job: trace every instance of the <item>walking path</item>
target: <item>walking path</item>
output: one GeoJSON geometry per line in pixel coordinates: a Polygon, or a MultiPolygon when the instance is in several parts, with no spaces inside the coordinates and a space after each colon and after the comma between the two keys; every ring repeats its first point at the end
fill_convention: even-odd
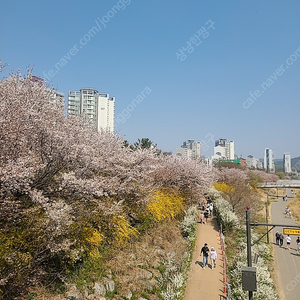
{"type": "MultiPolygon", "coordinates": [[[[296,241],[297,235],[291,235],[292,240],[291,243],[291,250],[287,249],[285,240],[282,248],[274,243],[274,262],[276,275],[279,287],[278,292],[280,296],[280,300],[296,300],[300,298],[299,294],[300,288],[300,258],[297,252],[297,248],[296,241]]],[[[284,212],[287,205],[288,201],[282,201],[282,199],[278,199],[278,201],[276,201],[272,204],[271,209],[272,223],[277,224],[296,225],[295,221],[291,218],[284,217],[284,212]]],[[[276,231],[283,232],[283,227],[276,227],[270,232],[273,236],[273,240],[275,240],[274,236],[276,231]]],[[[291,199],[294,195],[292,194],[290,189],[287,189],[287,196],[291,199]]]]}
{"type": "Polygon", "coordinates": [[[223,292],[223,270],[222,251],[220,243],[220,239],[215,218],[209,218],[207,224],[203,224],[197,223],[196,239],[196,243],[191,263],[191,267],[189,273],[184,298],[184,300],[199,300],[203,299],[208,300],[216,300],[225,299],[223,292]],[[217,265],[216,269],[211,270],[210,259],[209,260],[209,267],[206,267],[203,271],[202,266],[203,256],[200,257],[200,252],[205,242],[208,244],[209,250],[213,246],[217,252],[217,265]]]}

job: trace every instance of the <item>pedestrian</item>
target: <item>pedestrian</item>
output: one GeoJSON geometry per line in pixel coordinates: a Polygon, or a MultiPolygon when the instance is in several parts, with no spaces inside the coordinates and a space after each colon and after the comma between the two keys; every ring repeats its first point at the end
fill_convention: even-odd
{"type": "Polygon", "coordinates": [[[206,210],[205,209],[205,202],[203,200],[202,205],[202,211],[206,210]]]}
{"type": "Polygon", "coordinates": [[[213,214],[213,203],[211,203],[209,207],[210,216],[214,215],[213,214]]]}
{"type": "Polygon", "coordinates": [[[201,250],[200,255],[200,257],[203,253],[203,264],[202,268],[205,269],[205,267],[208,263],[208,261],[209,251],[210,251],[208,247],[207,248],[207,243],[205,243],[201,250]]]}
{"type": "Polygon", "coordinates": [[[206,209],[204,213],[204,217],[206,221],[207,224],[207,220],[209,216],[209,213],[207,209],[206,209]]]}
{"type": "Polygon", "coordinates": [[[298,253],[300,256],[300,237],[298,236],[296,241],[297,245],[298,253]]]}
{"type": "Polygon", "coordinates": [[[200,224],[203,224],[204,222],[204,216],[203,212],[200,212],[200,224]]]}
{"type": "Polygon", "coordinates": [[[288,250],[290,250],[291,238],[288,234],[285,239],[286,239],[287,246],[288,250]]]}
{"type": "Polygon", "coordinates": [[[291,213],[289,208],[287,206],[285,212],[285,217],[291,217],[291,213]]]}
{"type": "Polygon", "coordinates": [[[210,255],[212,270],[215,268],[216,268],[216,264],[217,254],[216,249],[215,251],[214,247],[211,247],[210,255]]]}
{"type": "Polygon", "coordinates": [[[280,247],[284,246],[283,245],[283,242],[284,238],[282,233],[280,233],[279,242],[280,240],[280,247]]]}
{"type": "Polygon", "coordinates": [[[278,231],[277,231],[275,235],[276,239],[276,244],[279,245],[280,235],[278,231]]]}

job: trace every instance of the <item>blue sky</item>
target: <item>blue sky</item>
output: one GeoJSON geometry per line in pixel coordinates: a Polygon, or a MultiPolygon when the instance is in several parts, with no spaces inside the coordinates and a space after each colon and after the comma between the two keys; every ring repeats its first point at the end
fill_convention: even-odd
{"type": "Polygon", "coordinates": [[[77,0],[27,1],[16,0],[2,2],[0,26],[0,56],[4,62],[9,64],[1,74],[1,78],[20,69],[24,74],[27,67],[34,67],[34,75],[48,79],[49,83],[67,96],[69,90],[78,90],[84,87],[92,87],[116,97],[116,131],[131,142],[144,137],[150,138],[161,150],[174,152],[187,138],[206,143],[204,155],[213,155],[213,140],[223,138],[234,140],[236,153],[245,157],[250,154],[258,158],[263,157],[263,152],[266,147],[273,149],[276,158],[282,158],[283,152],[290,152],[292,157],[300,156],[299,126],[300,96],[300,0],[280,1],[276,0],[256,1],[202,1],[196,0],[176,1],[139,1],[135,0],[81,1],[77,0]],[[186,55],[180,59],[176,55],[183,47],[186,55]],[[197,44],[190,44],[193,35],[198,36],[197,44]],[[201,35],[201,28],[206,30],[205,36],[201,35]],[[133,106],[138,97],[143,100],[133,106]],[[189,44],[195,47],[187,52],[189,44]],[[141,96],[146,87],[148,92],[141,96]]]}

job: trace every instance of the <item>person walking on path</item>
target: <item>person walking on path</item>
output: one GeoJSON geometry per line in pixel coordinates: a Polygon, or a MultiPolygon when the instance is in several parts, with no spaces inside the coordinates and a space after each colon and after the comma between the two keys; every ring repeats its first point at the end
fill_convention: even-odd
{"type": "Polygon", "coordinates": [[[291,217],[291,213],[289,208],[287,207],[286,206],[285,213],[285,217],[291,217]]]}
{"type": "Polygon", "coordinates": [[[200,255],[200,257],[203,253],[203,264],[202,268],[205,269],[205,267],[208,263],[208,261],[209,251],[210,251],[208,247],[207,248],[207,243],[205,243],[201,250],[200,255]]]}
{"type": "Polygon", "coordinates": [[[200,217],[199,218],[200,224],[203,224],[204,222],[204,216],[203,212],[200,212],[200,217]]]}
{"type": "Polygon", "coordinates": [[[204,217],[207,224],[207,220],[209,216],[209,213],[207,209],[206,209],[204,213],[204,217]]]}
{"type": "Polygon", "coordinates": [[[290,250],[291,238],[288,234],[285,239],[286,239],[287,246],[288,250],[290,250]]]}
{"type": "Polygon", "coordinates": [[[298,253],[300,256],[300,237],[298,236],[296,241],[298,253]]]}
{"type": "Polygon", "coordinates": [[[283,242],[284,238],[282,233],[279,234],[280,247],[284,246],[283,245],[283,242]]]}
{"type": "Polygon", "coordinates": [[[216,269],[216,264],[217,254],[216,249],[215,251],[214,247],[211,247],[210,255],[211,263],[212,271],[215,267],[216,269]]]}
{"type": "Polygon", "coordinates": [[[210,203],[209,208],[210,217],[211,216],[213,216],[213,203],[210,203]]]}
{"type": "Polygon", "coordinates": [[[276,239],[276,244],[279,245],[280,235],[278,231],[277,231],[275,235],[276,239]]]}

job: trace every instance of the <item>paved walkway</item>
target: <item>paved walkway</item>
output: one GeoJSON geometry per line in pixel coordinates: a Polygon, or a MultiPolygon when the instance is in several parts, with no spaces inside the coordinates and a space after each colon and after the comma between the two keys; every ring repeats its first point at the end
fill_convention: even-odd
{"type": "MultiPolygon", "coordinates": [[[[298,235],[291,235],[292,240],[291,243],[291,250],[287,249],[285,240],[282,248],[273,243],[274,247],[274,261],[275,269],[278,285],[278,292],[280,296],[280,300],[296,300],[300,299],[300,257],[297,252],[296,239],[298,235]]],[[[271,216],[272,220],[271,223],[276,224],[297,225],[292,218],[285,218],[284,215],[285,208],[287,205],[288,201],[283,201],[280,198],[272,204],[271,209],[271,216]]],[[[283,232],[283,227],[276,227],[270,232],[273,236],[273,241],[275,240],[274,236],[276,231],[283,232]]],[[[290,189],[287,189],[287,193],[288,197],[294,197],[290,189]]]]}
{"type": "Polygon", "coordinates": [[[185,291],[184,300],[199,300],[203,299],[208,300],[216,300],[225,299],[223,296],[223,264],[219,233],[217,227],[216,220],[213,218],[209,218],[207,224],[197,224],[196,243],[187,282],[187,286],[185,291]],[[217,251],[217,268],[212,270],[210,264],[210,259],[209,262],[209,266],[202,270],[202,255],[200,258],[200,252],[205,242],[208,244],[209,250],[213,246],[217,251]]]}

